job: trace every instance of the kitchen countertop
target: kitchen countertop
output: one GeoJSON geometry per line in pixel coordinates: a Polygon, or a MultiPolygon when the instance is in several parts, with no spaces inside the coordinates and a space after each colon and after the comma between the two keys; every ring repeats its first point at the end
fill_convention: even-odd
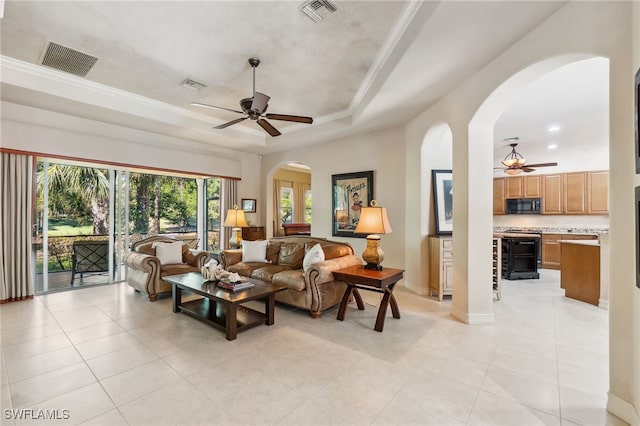
{"type": "Polygon", "coordinates": [[[558,240],[559,243],[572,244],[587,245],[594,246],[598,246],[600,245],[598,241],[599,240],[558,240]]]}
{"type": "Polygon", "coordinates": [[[503,226],[496,226],[494,229],[494,233],[520,233],[518,232],[527,233],[550,234],[564,234],[587,235],[593,235],[608,234],[609,230],[606,228],[585,228],[581,227],[569,228],[555,228],[551,227],[539,228],[534,227],[528,228],[524,227],[513,229],[515,227],[503,226]]]}
{"type": "Polygon", "coordinates": [[[494,232],[493,234],[494,238],[541,238],[540,234],[521,233],[509,232],[494,232]]]}

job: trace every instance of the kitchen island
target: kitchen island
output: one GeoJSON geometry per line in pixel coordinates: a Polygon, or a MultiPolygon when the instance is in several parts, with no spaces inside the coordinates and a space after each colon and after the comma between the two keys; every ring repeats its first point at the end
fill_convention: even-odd
{"type": "Polygon", "coordinates": [[[600,301],[600,295],[601,291],[600,284],[601,267],[600,256],[600,243],[596,240],[560,240],[561,252],[561,286],[565,291],[565,296],[571,298],[598,306],[600,301]]]}

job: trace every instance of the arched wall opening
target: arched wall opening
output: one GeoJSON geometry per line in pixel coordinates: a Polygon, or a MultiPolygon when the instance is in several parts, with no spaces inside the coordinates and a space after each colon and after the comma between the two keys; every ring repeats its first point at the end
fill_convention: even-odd
{"type": "MultiPolygon", "coordinates": [[[[310,211],[307,215],[303,210],[305,207],[305,194],[309,194],[312,190],[311,185],[311,168],[302,162],[292,160],[280,162],[267,172],[265,192],[266,207],[265,218],[267,226],[266,229],[267,238],[284,235],[284,233],[281,222],[283,218],[278,213],[284,206],[278,204],[280,191],[289,191],[293,203],[291,211],[291,215],[285,218],[287,223],[303,223],[306,221],[305,217],[311,217],[310,211]]],[[[313,203],[310,208],[313,209],[313,203]]]]}
{"type": "Polygon", "coordinates": [[[452,168],[452,153],[453,135],[451,129],[447,123],[439,123],[432,126],[427,130],[420,148],[420,178],[421,188],[420,193],[421,197],[420,204],[423,213],[420,217],[420,266],[418,282],[412,281],[408,282],[417,284],[412,290],[421,295],[430,295],[429,284],[429,236],[436,233],[435,216],[435,211],[433,207],[433,193],[432,170],[444,170],[452,168]]]}
{"type": "Polygon", "coordinates": [[[467,323],[478,323],[493,322],[493,295],[491,283],[491,256],[488,248],[492,237],[493,229],[492,193],[494,136],[494,126],[499,118],[521,91],[535,80],[564,65],[595,56],[589,55],[564,55],[543,60],[528,66],[507,79],[488,96],[472,116],[468,126],[468,137],[465,143],[454,145],[454,160],[453,168],[456,181],[461,180],[465,183],[466,191],[457,191],[454,195],[454,221],[462,232],[454,233],[454,247],[462,247],[467,252],[463,255],[454,249],[454,274],[452,314],[467,323]],[[455,274],[465,274],[465,279],[455,279],[455,274]],[[460,268],[461,261],[466,264],[460,268]],[[456,293],[463,297],[455,297],[456,293]]]}

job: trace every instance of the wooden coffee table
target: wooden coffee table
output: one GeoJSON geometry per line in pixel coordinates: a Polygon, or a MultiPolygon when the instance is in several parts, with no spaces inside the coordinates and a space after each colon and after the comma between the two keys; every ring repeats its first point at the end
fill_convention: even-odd
{"type": "Polygon", "coordinates": [[[217,287],[215,282],[204,279],[199,272],[188,273],[163,277],[164,280],[172,284],[173,313],[182,312],[214,327],[225,331],[227,340],[234,340],[239,332],[263,323],[267,325],[274,325],[275,307],[275,293],[286,290],[285,287],[269,284],[259,280],[243,278],[254,283],[254,287],[234,293],[234,292],[217,287]],[[265,308],[264,313],[247,307],[241,304],[259,299],[264,302],[265,308]],[[182,290],[184,290],[200,295],[202,298],[182,303],[182,290]]]}

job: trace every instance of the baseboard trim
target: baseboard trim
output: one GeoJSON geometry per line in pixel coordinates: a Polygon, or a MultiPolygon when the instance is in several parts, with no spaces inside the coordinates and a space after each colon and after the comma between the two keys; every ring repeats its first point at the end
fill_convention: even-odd
{"type": "Polygon", "coordinates": [[[608,310],[609,308],[609,301],[604,299],[599,299],[598,307],[604,310],[608,310]]]}
{"type": "Polygon", "coordinates": [[[493,313],[477,314],[469,314],[458,309],[454,306],[452,306],[451,311],[451,315],[457,319],[467,324],[472,325],[481,325],[492,324],[496,321],[493,313]]]}
{"type": "Polygon", "coordinates": [[[640,418],[633,405],[618,397],[614,395],[610,392],[608,392],[607,407],[607,411],[625,421],[631,426],[640,426],[640,418]]]}

